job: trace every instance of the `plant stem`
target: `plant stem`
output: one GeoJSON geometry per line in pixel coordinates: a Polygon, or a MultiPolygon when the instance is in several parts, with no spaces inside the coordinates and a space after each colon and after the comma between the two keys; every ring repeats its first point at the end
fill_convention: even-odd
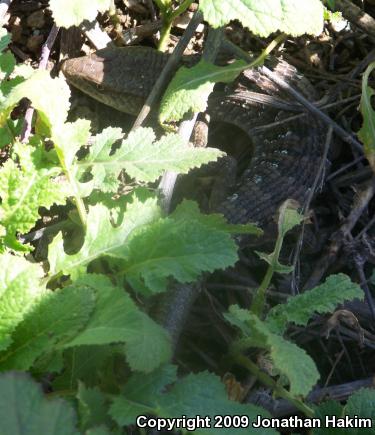
{"type": "Polygon", "coordinates": [[[265,305],[266,299],[266,292],[270,284],[272,278],[275,271],[275,264],[277,264],[282,246],[283,241],[284,237],[279,234],[276,241],[275,248],[273,254],[273,259],[272,264],[269,264],[267,271],[263,279],[261,284],[257,290],[254,297],[250,310],[259,317],[261,317],[265,305]]]}
{"type": "Polygon", "coordinates": [[[163,70],[153,87],[132,128],[133,131],[142,124],[150,112],[152,105],[160,98],[168,83],[171,77],[176,70],[180,62],[181,57],[187,46],[197,27],[203,19],[202,13],[198,10],[193,16],[188,25],[184,33],[180,39],[163,70]]]}
{"type": "Polygon", "coordinates": [[[235,68],[233,70],[237,69],[239,73],[246,69],[251,68],[258,67],[258,66],[263,64],[266,58],[271,52],[275,47],[285,40],[286,36],[285,34],[280,34],[273,40],[271,42],[261,53],[255,60],[253,58],[249,59],[249,56],[247,56],[247,60],[249,63],[243,66],[235,68]]]}
{"type": "Polygon", "coordinates": [[[80,219],[85,230],[86,230],[87,220],[87,214],[85,206],[83,201],[78,192],[78,189],[75,180],[65,162],[64,153],[59,146],[55,143],[56,154],[57,154],[61,167],[70,185],[72,186],[74,193],[73,197],[75,202],[80,219]]]}
{"type": "Polygon", "coordinates": [[[168,16],[163,14],[163,27],[161,31],[160,42],[159,40],[158,49],[160,51],[164,51],[167,47],[168,42],[172,26],[172,20],[171,20],[167,17],[168,16]]]}
{"type": "Polygon", "coordinates": [[[169,1],[169,5],[166,5],[162,2],[164,1],[159,0],[155,0],[155,2],[161,13],[162,13],[166,12],[167,8],[171,6],[170,2],[169,1]]]}
{"type": "MultiPolygon", "coordinates": [[[[43,44],[40,59],[38,68],[43,70],[47,69],[48,60],[50,55],[51,50],[53,46],[59,32],[59,28],[55,23],[52,27],[50,32],[45,43],[43,44]]],[[[30,105],[29,105],[26,111],[25,116],[24,123],[20,138],[22,142],[26,143],[30,136],[32,128],[32,121],[34,112],[34,108],[30,105]]]]}
{"type": "Polygon", "coordinates": [[[85,206],[83,201],[77,191],[77,187],[74,178],[70,176],[70,171],[66,169],[65,173],[67,177],[69,183],[70,183],[74,190],[74,199],[80,219],[85,230],[86,230],[87,222],[87,214],[85,206]]]}
{"type": "Polygon", "coordinates": [[[111,0],[109,10],[109,15],[111,16],[116,15],[116,7],[114,1],[115,0],[111,0]]]}
{"type": "Polygon", "coordinates": [[[278,396],[290,401],[293,405],[307,416],[311,418],[314,417],[314,411],[300,400],[296,398],[284,388],[281,386],[268,375],[264,372],[259,369],[259,367],[246,357],[244,355],[238,354],[234,356],[235,361],[247,369],[255,376],[264,384],[272,388],[272,389],[278,396]]]}
{"type": "Polygon", "coordinates": [[[172,12],[170,17],[171,21],[172,21],[187,10],[193,2],[195,0],[184,0],[180,6],[179,6],[172,12]]]}
{"type": "Polygon", "coordinates": [[[157,2],[159,8],[161,12],[163,20],[163,27],[161,31],[161,35],[158,47],[158,51],[165,51],[169,38],[172,26],[173,20],[186,11],[191,4],[192,4],[193,0],[185,0],[173,11],[170,6],[166,8],[163,4],[161,8],[158,4],[162,2],[157,2]]]}

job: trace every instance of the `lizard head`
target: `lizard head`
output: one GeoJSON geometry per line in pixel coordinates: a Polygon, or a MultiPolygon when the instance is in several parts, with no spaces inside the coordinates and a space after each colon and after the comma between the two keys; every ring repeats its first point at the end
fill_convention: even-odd
{"type": "Polygon", "coordinates": [[[70,59],[64,62],[61,69],[68,82],[72,85],[93,98],[120,111],[134,115],[137,115],[167,60],[164,54],[147,47],[127,47],[125,48],[105,48],[87,56],[70,59]]]}

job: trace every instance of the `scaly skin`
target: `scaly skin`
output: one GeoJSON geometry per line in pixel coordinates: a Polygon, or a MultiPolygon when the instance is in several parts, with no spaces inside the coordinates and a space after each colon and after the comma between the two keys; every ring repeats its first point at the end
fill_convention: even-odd
{"type": "MultiPolygon", "coordinates": [[[[316,176],[322,153],[322,129],[317,120],[309,116],[257,133],[254,129],[271,123],[291,115],[293,111],[303,111],[258,70],[246,70],[237,81],[220,92],[215,91],[210,97],[208,109],[211,119],[235,125],[245,131],[249,136],[254,147],[254,155],[247,169],[239,180],[234,193],[217,206],[216,211],[222,212],[231,223],[255,222],[264,227],[270,223],[277,209],[284,200],[291,198],[303,204],[316,176]]],[[[138,113],[168,59],[168,55],[146,47],[130,47],[101,50],[92,55],[69,60],[64,63],[62,70],[70,83],[92,97],[114,108],[133,115],[138,113]]],[[[273,71],[292,85],[299,88],[300,92],[310,99],[314,98],[312,87],[306,80],[297,74],[295,68],[284,62],[276,62],[273,71]]]]}

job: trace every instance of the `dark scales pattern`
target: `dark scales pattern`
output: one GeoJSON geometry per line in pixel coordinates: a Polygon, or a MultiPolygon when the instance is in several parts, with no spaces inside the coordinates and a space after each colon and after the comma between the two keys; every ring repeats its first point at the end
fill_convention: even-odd
{"type": "Polygon", "coordinates": [[[141,47],[115,48],[105,48],[90,55],[65,61],[62,66],[62,70],[68,81],[83,92],[103,103],[120,111],[133,115],[138,114],[151,90],[153,85],[163,69],[168,59],[168,55],[147,47],[141,47]]]}
{"type": "MultiPolygon", "coordinates": [[[[303,118],[269,129],[256,132],[256,128],[290,116],[304,110],[286,95],[258,69],[245,71],[236,82],[219,92],[214,92],[209,99],[209,112],[211,119],[235,125],[245,131],[249,136],[254,147],[254,154],[249,166],[238,182],[234,192],[214,210],[223,213],[231,223],[257,222],[260,226],[264,227],[271,222],[277,209],[285,199],[292,198],[303,204],[315,179],[322,156],[324,139],[322,124],[309,114],[303,118]]],[[[131,114],[137,114],[167,61],[167,55],[146,47],[129,47],[123,48],[101,50],[90,56],[69,60],[64,63],[63,71],[69,81],[85,93],[110,106],[131,114]]],[[[283,61],[271,60],[273,71],[313,101],[315,97],[311,84],[303,77],[298,74],[295,68],[283,61]]]]}
{"type": "MultiPolygon", "coordinates": [[[[310,115],[272,128],[256,132],[256,127],[264,126],[294,115],[296,111],[303,112],[302,108],[292,101],[258,70],[249,70],[230,86],[218,97],[214,95],[210,98],[209,110],[214,120],[232,123],[246,132],[251,139],[254,151],[250,164],[239,180],[232,195],[217,207],[216,211],[222,212],[231,223],[240,223],[255,222],[264,227],[272,221],[278,208],[286,199],[291,198],[303,205],[314,182],[322,157],[324,140],[322,127],[318,121],[310,115]],[[258,94],[256,100],[250,96],[253,92],[258,94]],[[270,100],[270,96],[275,98],[275,105],[270,100]],[[263,95],[265,103],[261,103],[263,95]]],[[[281,61],[274,65],[274,72],[280,76],[311,100],[315,97],[311,84],[297,73],[296,69],[285,62],[281,61]]]]}

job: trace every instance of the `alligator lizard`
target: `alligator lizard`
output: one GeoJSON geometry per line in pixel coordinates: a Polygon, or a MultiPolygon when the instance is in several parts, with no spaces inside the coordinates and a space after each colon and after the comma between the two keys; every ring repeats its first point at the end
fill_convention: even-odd
{"type": "MultiPolygon", "coordinates": [[[[235,192],[220,203],[214,211],[222,212],[231,223],[256,222],[267,231],[269,225],[274,229],[273,217],[280,204],[288,198],[292,198],[303,204],[314,181],[320,164],[323,148],[320,123],[315,118],[306,117],[280,124],[276,128],[260,129],[259,127],[270,124],[287,116],[290,111],[303,111],[258,70],[246,70],[235,82],[221,91],[214,91],[209,98],[208,111],[212,120],[220,121],[234,125],[245,131],[252,143],[254,150],[251,162],[238,181],[235,192]]],[[[137,115],[168,59],[168,55],[143,47],[128,47],[130,48],[107,49],[101,50],[90,56],[67,60],[63,66],[63,72],[70,83],[92,97],[110,106],[133,115],[137,115]]],[[[199,292],[200,283],[172,287],[160,302],[156,315],[158,321],[164,326],[171,336],[172,346],[175,351],[182,330],[191,307],[199,292]]],[[[310,84],[296,72],[295,68],[284,62],[275,62],[274,72],[294,86],[309,99],[314,99],[314,92],[310,84]]]]}
{"type": "MultiPolygon", "coordinates": [[[[284,118],[291,111],[303,111],[256,68],[244,72],[237,80],[222,91],[214,91],[209,98],[208,111],[212,120],[233,124],[243,130],[250,138],[255,151],[248,167],[238,181],[235,192],[220,204],[216,211],[222,212],[231,223],[257,222],[263,227],[270,222],[280,204],[288,198],[292,198],[303,204],[307,194],[313,183],[319,166],[322,153],[322,139],[320,122],[311,116],[280,124],[276,128],[264,129],[258,128],[284,118]]],[[[106,48],[88,56],[68,60],[63,64],[62,71],[70,83],[85,93],[105,104],[127,113],[136,115],[140,109],[167,61],[168,55],[147,47],[106,48]]],[[[291,66],[283,61],[278,61],[274,66],[274,72],[295,87],[309,99],[314,99],[313,87],[291,66]]]]}

